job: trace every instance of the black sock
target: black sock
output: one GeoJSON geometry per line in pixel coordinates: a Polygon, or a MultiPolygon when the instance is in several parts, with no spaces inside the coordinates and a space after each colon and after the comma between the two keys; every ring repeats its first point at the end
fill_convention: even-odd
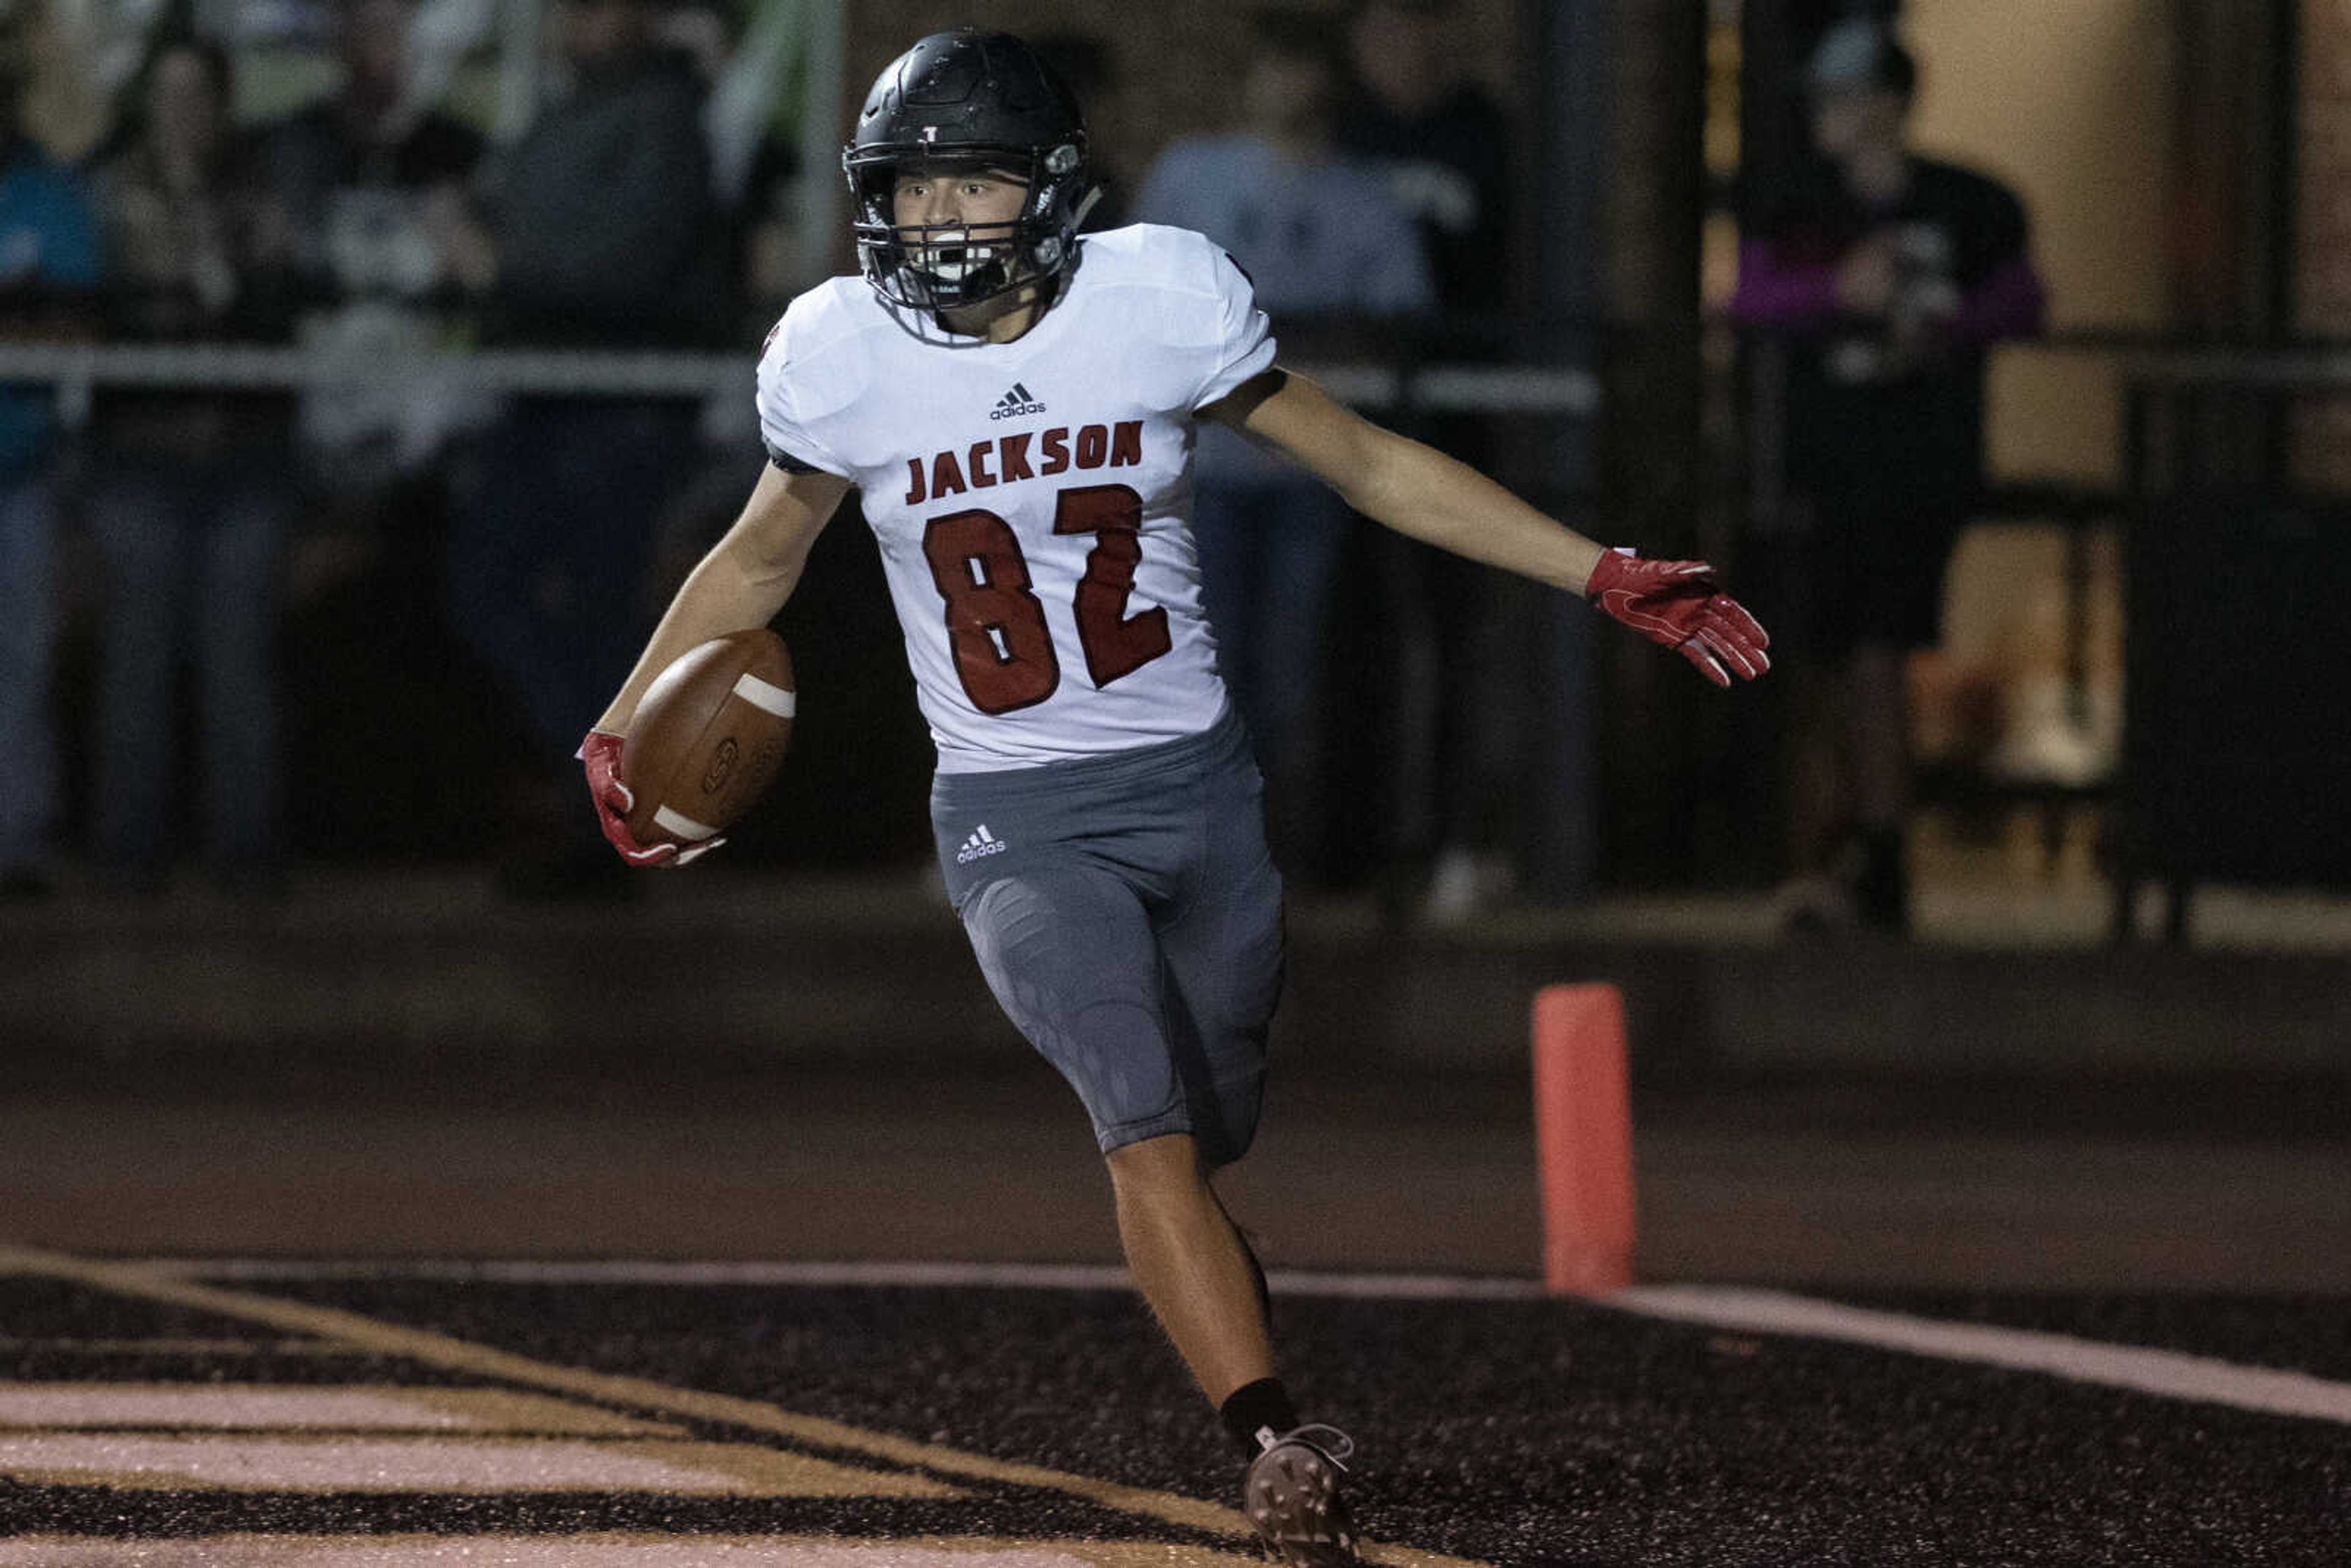
{"type": "Polygon", "coordinates": [[[1266,1428],[1277,1435],[1287,1433],[1301,1424],[1281,1379],[1270,1377],[1253,1381],[1234,1391],[1219,1406],[1219,1416],[1247,1458],[1254,1458],[1264,1448],[1257,1434],[1266,1428]]]}

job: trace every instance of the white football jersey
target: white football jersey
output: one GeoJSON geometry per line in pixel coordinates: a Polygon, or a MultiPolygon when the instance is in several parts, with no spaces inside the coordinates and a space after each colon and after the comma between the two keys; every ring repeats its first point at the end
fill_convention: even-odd
{"type": "Polygon", "coordinates": [[[892,308],[861,278],[835,278],[796,299],[770,336],[758,368],[757,404],[770,453],[852,480],[878,542],[920,698],[945,773],[1003,769],[1100,755],[1201,733],[1220,718],[1227,701],[1203,608],[1191,513],[1194,413],[1271,365],[1276,347],[1248,278],[1220,248],[1189,230],[1143,225],[1085,237],[1061,296],[1022,338],[1002,345],[948,335],[928,316],[892,308]]]}

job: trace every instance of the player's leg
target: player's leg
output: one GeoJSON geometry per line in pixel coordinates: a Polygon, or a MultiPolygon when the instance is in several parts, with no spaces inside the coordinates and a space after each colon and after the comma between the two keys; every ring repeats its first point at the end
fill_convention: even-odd
{"type": "MultiPolygon", "coordinates": [[[[1207,1166],[1238,1157],[1254,1134],[1264,1033],[1279,977],[1279,883],[1267,858],[1245,734],[1235,722],[1208,735],[1097,763],[1065,765],[1032,776],[942,776],[933,790],[933,817],[947,885],[992,991],[1012,1021],[1066,1077],[1085,1104],[1112,1171],[1123,1237],[1137,1284],[1199,1383],[1233,1427],[1273,1433],[1250,1473],[1267,1516],[1259,1528],[1298,1564],[1353,1562],[1333,1485],[1334,1443],[1316,1448],[1273,1376],[1262,1291],[1254,1259],[1207,1183],[1207,1166]],[[1263,928],[1255,978],[1228,984],[1258,1022],[1247,1051],[1232,1053],[1228,1030],[1212,1048],[1171,979],[1159,920],[1176,924],[1209,854],[1201,821],[1230,817],[1247,825],[1217,843],[1245,841],[1263,928]]],[[[1220,929],[1204,910],[1200,932],[1220,929]]]]}
{"type": "Polygon", "coordinates": [[[1270,1331],[1255,1260],[1208,1184],[1196,1143],[1191,1135],[1175,1133],[1121,1146],[1107,1153],[1123,1249],[1138,1288],[1209,1401],[1222,1407],[1238,1389],[1274,1376],[1270,1331]]]}
{"type": "MultiPolygon", "coordinates": [[[[1353,1441],[1334,1427],[1302,1422],[1275,1364],[1264,1276],[1255,1254],[1215,1192],[1200,1143],[1188,1134],[1165,1134],[1112,1149],[1108,1154],[1123,1251],[1137,1286],[1239,1448],[1247,1465],[1242,1480],[1243,1506],[1266,1544],[1294,1568],[1331,1568],[1356,1563],[1353,1526],[1339,1484],[1353,1441]]],[[[1233,1129],[1245,1115],[1241,1144],[1253,1127],[1259,1071],[1250,1075],[1245,1107],[1228,1105],[1215,1136],[1232,1148],[1233,1129]]],[[[1218,1116],[1213,1110],[1202,1117],[1204,1129],[1218,1116]]]]}
{"type": "MultiPolygon", "coordinates": [[[[1120,874],[1074,855],[1054,855],[1030,848],[1017,873],[993,877],[967,900],[961,912],[985,976],[1008,1016],[1070,1082],[1085,1105],[1110,1170],[1122,1240],[1138,1287],[1205,1394],[1220,1405],[1237,1387],[1271,1375],[1268,1333],[1252,1258],[1211,1191],[1190,1129],[1193,1100],[1203,1091],[1184,1082],[1164,1012],[1160,956],[1142,900],[1120,874]]],[[[991,830],[991,841],[1020,843],[1030,836],[1023,824],[991,830]]]]}
{"type": "MultiPolygon", "coordinates": [[[[1195,803],[1181,879],[1155,908],[1155,926],[1166,967],[1167,1009],[1180,1072],[1193,1091],[1196,1188],[1169,1197],[1193,1218],[1201,1248],[1220,1228],[1248,1270],[1249,1301],[1230,1271],[1214,1277],[1220,1309],[1267,1322],[1263,1273],[1252,1250],[1209,1184],[1210,1170],[1240,1158],[1253,1140],[1261,1102],[1267,1039],[1283,974],[1282,883],[1265,843],[1259,775],[1237,735],[1227,748],[1207,758],[1190,787],[1195,803]]],[[[1353,1529],[1339,1482],[1353,1441],[1333,1427],[1302,1422],[1274,1367],[1269,1328],[1264,1374],[1221,1395],[1203,1382],[1249,1463],[1243,1484],[1244,1508],[1268,1545],[1291,1564],[1312,1568],[1355,1563],[1353,1529]]],[[[1182,1173],[1171,1167],[1160,1172],[1172,1188],[1182,1173]]]]}

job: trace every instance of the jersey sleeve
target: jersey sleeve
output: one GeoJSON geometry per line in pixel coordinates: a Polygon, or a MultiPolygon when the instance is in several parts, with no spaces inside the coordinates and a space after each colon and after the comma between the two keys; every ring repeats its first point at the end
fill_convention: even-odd
{"type": "Polygon", "coordinates": [[[770,460],[789,473],[825,472],[844,478],[853,478],[848,465],[834,454],[803,413],[803,401],[798,394],[793,361],[799,306],[798,301],[770,333],[758,363],[756,396],[762,444],[770,460]]]}
{"type": "Polygon", "coordinates": [[[1274,364],[1276,345],[1266,312],[1258,306],[1251,279],[1228,254],[1218,248],[1214,255],[1212,277],[1218,328],[1205,377],[1190,402],[1195,411],[1217,402],[1274,364]]]}

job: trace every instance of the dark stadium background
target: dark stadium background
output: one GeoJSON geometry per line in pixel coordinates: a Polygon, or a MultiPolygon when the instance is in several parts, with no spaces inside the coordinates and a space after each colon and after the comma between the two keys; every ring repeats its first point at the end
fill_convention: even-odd
{"type": "MultiPolygon", "coordinates": [[[[1783,935],[1773,892],[1788,870],[1787,683],[1723,695],[1576,606],[1503,596],[1519,647],[1509,896],[1443,924],[1416,918],[1387,802],[1415,744],[1393,712],[1398,655],[1367,554],[1349,557],[1322,700],[1332,739],[1317,838],[1298,867],[1266,1138],[1238,1207],[1317,1193],[1266,1242],[1276,1267],[1535,1279],[1541,1268],[1527,1008],[1542,984],[1604,980],[1625,994],[1643,1280],[1764,1285],[2342,1375],[2338,1325],[2351,1282],[2351,759],[2337,622],[2351,582],[2351,13],[2320,0],[2181,6],[2160,0],[1456,0],[1448,26],[1463,66],[1505,109],[1514,191],[1507,308],[1364,340],[1301,324],[1300,356],[1397,421],[1476,423],[1498,476],[1590,533],[1714,560],[1768,622],[1792,602],[1770,444],[1780,346],[1725,322],[1739,193],[1783,171],[1802,131],[1786,81],[1824,25],[1855,10],[1896,16],[1924,64],[1919,142],[1999,172],[2031,205],[2052,329],[1993,355],[1986,503],[1954,563],[1944,644],[1912,671],[1923,757],[1913,934],[1783,935]],[[1449,366],[1527,372],[1537,412],[1472,379],[1465,413],[1415,401],[1449,366]]],[[[1112,1263],[1117,1247],[1081,1119],[992,1006],[928,869],[928,751],[869,536],[844,514],[778,624],[797,659],[803,713],[782,780],[717,860],[623,897],[525,901],[500,879],[519,823],[567,810],[521,762],[517,719],[445,618],[439,552],[464,455],[370,519],[311,518],[291,541],[280,634],[288,874],[267,897],[216,890],[190,858],[162,890],[115,890],[89,864],[100,566],[70,495],[64,515],[54,712],[63,753],[61,854],[50,895],[0,904],[0,1241],[99,1258],[925,1260],[1112,1263]]],[[[1228,123],[1244,60],[1243,5],[864,0],[837,6],[836,68],[795,75],[774,121],[790,141],[811,101],[837,126],[872,72],[922,29],[962,21],[1103,40],[1110,78],[1093,111],[1105,160],[1130,183],[1168,138],[1228,123]]],[[[2148,1547],[2139,1561],[2322,1561],[2345,1494],[2339,1439],[2229,1419],[2225,1542],[2148,1547]]],[[[2028,1398],[1972,1435],[1955,1474],[2012,1445],[2178,1440],[2137,1492],[2094,1465],[2076,1488],[2126,1519],[2188,1519],[2203,1436],[2139,1409],[2044,1410],[2028,1398]]],[[[605,1309],[661,1320],[662,1303],[599,1296],[571,1320],[526,1291],[451,1307],[403,1285],[284,1288],[353,1307],[590,1364],[605,1309]]],[[[1860,1459],[1798,1511],[1802,1561],[2021,1561],[2068,1497],[1907,1555],[1843,1530],[1884,1500],[1860,1459]]],[[[168,4],[163,19],[260,28],[238,46],[247,114],[281,111],[323,82],[315,7],[168,4]]],[[[1447,1518],[1441,1462],[1390,1515],[1424,1544],[1521,1562],[1702,1560],[1712,1516],[1603,1550],[1517,1556],[1447,1518]]],[[[657,606],[758,474],[758,449],[711,451],[667,513],[643,603],[657,606]]],[[[747,390],[757,325],[724,341],[635,345],[580,361],[582,387],[648,354],[747,390]]],[[[0,378],[85,391],[110,370],[11,328],[0,378]]],[[[1677,1387],[1703,1406],[1747,1352],[1694,1339],[1627,1400],[1677,1387]]],[[[486,127],[498,112],[500,33],[460,57],[448,103],[486,127]]],[[[1354,1388],[1343,1347],[1372,1309],[1303,1308],[1326,1386],[1354,1388]]],[[[1938,1471],[1935,1393],[1869,1438],[1938,1471]]],[[[28,1285],[10,1333],[69,1337],[77,1308],[28,1285]]],[[[959,1388],[942,1429],[993,1432],[992,1390],[959,1388]]],[[[44,1496],[41,1528],[107,1533],[81,1502],[44,1496]]],[[[2103,1562],[2099,1514],[2044,1560],[2103,1562]]],[[[1420,1385],[1396,1407],[1435,1427],[1451,1418],[1420,1385]]],[[[726,1361],[696,1340],[650,1376],[726,1361]]],[[[1433,1341],[1468,1333],[1441,1307],[1414,1307],[1433,1341]]],[[[845,270],[843,236],[802,254],[845,270]]],[[[795,154],[831,181],[831,141],[795,154]]]]}

